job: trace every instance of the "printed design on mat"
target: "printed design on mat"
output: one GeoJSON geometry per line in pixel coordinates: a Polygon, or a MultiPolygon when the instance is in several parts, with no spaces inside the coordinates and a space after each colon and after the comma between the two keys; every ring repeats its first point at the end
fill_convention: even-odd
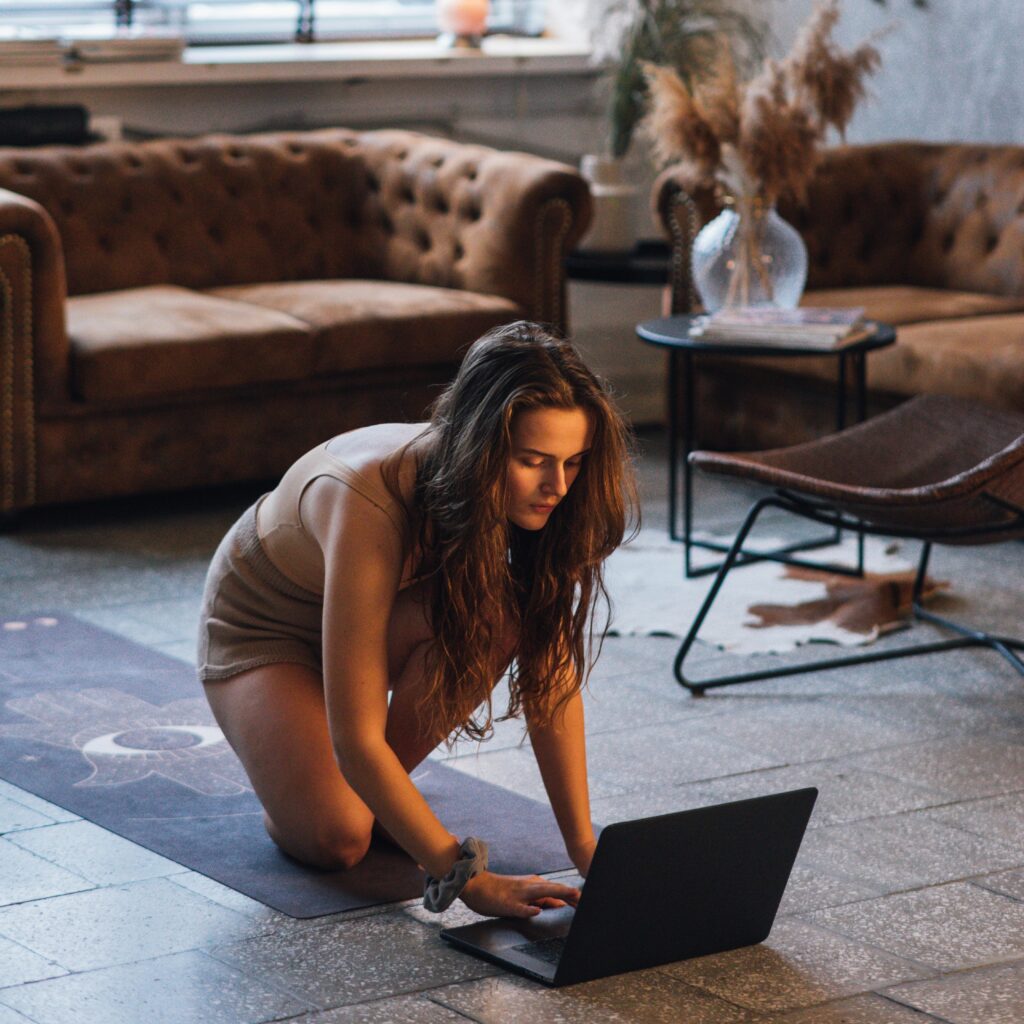
{"type": "Polygon", "coordinates": [[[59,620],[53,617],[48,616],[34,618],[31,623],[23,620],[6,620],[0,623],[0,628],[7,632],[13,633],[26,631],[33,625],[39,626],[45,628],[53,628],[59,624],[59,620]]]}
{"type": "Polygon", "coordinates": [[[75,786],[107,786],[128,784],[157,774],[200,793],[213,796],[234,795],[251,789],[239,762],[218,727],[212,722],[208,704],[201,698],[184,699],[157,706],[115,688],[92,688],[79,691],[64,690],[8,700],[6,707],[34,721],[0,725],[0,737],[36,740],[53,746],[78,750],[93,768],[91,774],[75,786]]]}

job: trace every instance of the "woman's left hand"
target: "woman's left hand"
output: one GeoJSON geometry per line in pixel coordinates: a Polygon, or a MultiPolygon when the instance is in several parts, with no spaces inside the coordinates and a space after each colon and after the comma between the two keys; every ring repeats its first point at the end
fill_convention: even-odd
{"type": "Polygon", "coordinates": [[[590,839],[588,841],[570,846],[567,851],[571,859],[577,870],[582,877],[586,878],[590,867],[591,862],[597,843],[596,839],[590,839]]]}

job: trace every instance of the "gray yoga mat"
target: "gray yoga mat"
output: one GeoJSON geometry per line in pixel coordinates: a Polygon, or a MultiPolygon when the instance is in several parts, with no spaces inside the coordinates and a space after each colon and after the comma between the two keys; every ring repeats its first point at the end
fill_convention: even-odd
{"type": "MultiPolygon", "coordinates": [[[[280,853],[263,830],[261,810],[238,761],[216,727],[192,667],[58,611],[0,620],[0,777],[124,837],[296,918],[314,917],[422,895],[422,873],[401,850],[376,843],[362,863],[349,872],[318,871],[301,866],[280,853]]],[[[456,835],[478,834],[491,844],[491,867],[504,874],[544,873],[571,867],[549,807],[428,759],[413,774],[413,779],[443,823],[456,835]]]]}

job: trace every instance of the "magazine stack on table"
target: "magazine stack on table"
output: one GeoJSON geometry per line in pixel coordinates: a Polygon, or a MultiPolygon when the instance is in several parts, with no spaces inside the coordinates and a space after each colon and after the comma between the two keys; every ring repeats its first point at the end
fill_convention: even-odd
{"type": "Polygon", "coordinates": [[[862,339],[875,325],[865,321],[863,307],[803,308],[788,310],[771,307],[735,307],[721,310],[711,315],[696,318],[690,330],[690,337],[703,342],[756,345],[760,344],[828,350],[862,339]]]}
{"type": "Polygon", "coordinates": [[[62,58],[62,50],[57,37],[15,26],[0,25],[0,66],[10,66],[59,64],[62,58]]]}

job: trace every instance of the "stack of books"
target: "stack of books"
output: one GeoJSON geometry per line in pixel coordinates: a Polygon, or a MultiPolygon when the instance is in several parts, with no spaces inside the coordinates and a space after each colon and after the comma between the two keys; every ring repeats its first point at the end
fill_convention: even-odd
{"type": "Polygon", "coordinates": [[[700,341],[755,345],[760,344],[819,349],[828,349],[862,339],[874,325],[864,320],[864,308],[802,308],[786,310],[769,307],[736,307],[721,310],[713,314],[696,319],[690,330],[691,337],[700,341]]]}
{"type": "Polygon", "coordinates": [[[0,66],[10,66],[59,64],[62,58],[62,48],[57,38],[24,28],[0,25],[0,66]]]}
{"type": "Polygon", "coordinates": [[[66,31],[62,39],[71,59],[86,62],[113,62],[139,60],[161,61],[180,60],[185,46],[184,36],[180,32],[146,27],[117,29],[112,33],[107,26],[81,26],[66,31]]]}

